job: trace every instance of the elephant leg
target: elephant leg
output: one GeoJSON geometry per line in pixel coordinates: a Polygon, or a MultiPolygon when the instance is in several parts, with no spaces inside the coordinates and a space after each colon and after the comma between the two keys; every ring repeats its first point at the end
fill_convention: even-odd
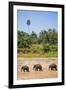
{"type": "Polygon", "coordinates": [[[25,72],[25,69],[22,70],[25,72]]]}
{"type": "Polygon", "coordinates": [[[40,69],[39,67],[39,71],[42,71],[41,67],[40,69]]]}
{"type": "Polygon", "coordinates": [[[55,69],[57,72],[57,67],[55,69]]]}
{"type": "Polygon", "coordinates": [[[51,67],[51,70],[53,70],[53,67],[51,67]]]}
{"type": "Polygon", "coordinates": [[[36,72],[37,71],[40,69],[36,68],[36,72]]]}
{"type": "Polygon", "coordinates": [[[29,72],[29,69],[26,71],[29,72]]]}

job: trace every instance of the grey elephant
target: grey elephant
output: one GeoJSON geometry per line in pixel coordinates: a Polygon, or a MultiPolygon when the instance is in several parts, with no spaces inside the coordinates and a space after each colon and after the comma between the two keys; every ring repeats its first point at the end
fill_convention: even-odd
{"type": "Polygon", "coordinates": [[[38,71],[42,71],[42,66],[40,64],[36,64],[33,66],[33,70],[38,71]]]}
{"type": "Polygon", "coordinates": [[[53,63],[54,64],[50,64],[49,67],[50,70],[56,70],[57,72],[57,65],[53,63]]]}
{"type": "Polygon", "coordinates": [[[29,67],[26,65],[25,65],[21,67],[21,71],[28,72],[29,72],[29,67]]]}

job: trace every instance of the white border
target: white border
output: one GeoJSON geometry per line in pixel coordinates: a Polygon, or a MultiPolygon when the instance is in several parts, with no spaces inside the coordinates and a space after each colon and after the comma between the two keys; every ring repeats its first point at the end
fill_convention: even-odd
{"type": "Polygon", "coordinates": [[[13,36],[14,38],[13,43],[14,49],[14,53],[13,57],[14,55],[13,60],[13,68],[14,66],[13,74],[13,78],[14,76],[13,80],[14,78],[13,83],[14,85],[18,85],[22,84],[20,85],[25,84],[30,84],[43,83],[48,83],[57,82],[61,82],[62,80],[61,81],[62,77],[61,79],[62,75],[61,77],[62,73],[61,74],[62,70],[61,72],[62,68],[61,70],[62,66],[62,56],[61,58],[62,54],[62,40],[61,42],[62,38],[61,35],[62,37],[62,32],[61,34],[62,30],[62,19],[61,21],[62,15],[61,10],[63,9],[59,8],[54,8],[48,7],[50,8],[46,7],[37,7],[33,6],[35,7],[29,6],[18,6],[14,5],[13,15],[14,17],[13,21],[14,19],[13,24],[14,22],[13,31],[13,36]],[[24,10],[35,10],[40,11],[38,10],[43,11],[57,11],[58,13],[58,78],[48,79],[39,79],[35,80],[37,79],[33,80],[17,80],[17,9],[24,10]]]}

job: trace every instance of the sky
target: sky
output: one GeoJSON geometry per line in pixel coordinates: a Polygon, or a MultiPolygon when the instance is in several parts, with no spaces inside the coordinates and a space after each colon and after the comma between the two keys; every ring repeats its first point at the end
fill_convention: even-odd
{"type": "Polygon", "coordinates": [[[29,33],[29,34],[33,31],[37,34],[42,30],[46,30],[46,32],[49,28],[53,29],[56,29],[57,32],[58,28],[58,13],[57,12],[47,11],[41,11],[27,10],[17,10],[17,29],[21,31],[23,31],[29,33]],[[29,27],[29,28],[28,30],[27,21],[29,19],[31,23],[29,27]]]}

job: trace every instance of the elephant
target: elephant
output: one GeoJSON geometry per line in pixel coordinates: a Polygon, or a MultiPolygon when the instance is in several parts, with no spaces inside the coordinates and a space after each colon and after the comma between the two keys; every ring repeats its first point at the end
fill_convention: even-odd
{"type": "Polygon", "coordinates": [[[38,71],[42,71],[42,66],[40,64],[36,64],[33,66],[33,70],[38,71]]]}
{"type": "Polygon", "coordinates": [[[54,70],[58,71],[57,70],[57,65],[55,64],[50,64],[49,67],[49,69],[54,70]]]}
{"type": "Polygon", "coordinates": [[[29,72],[29,67],[26,65],[25,65],[21,67],[21,71],[28,72],[29,72]]]}

